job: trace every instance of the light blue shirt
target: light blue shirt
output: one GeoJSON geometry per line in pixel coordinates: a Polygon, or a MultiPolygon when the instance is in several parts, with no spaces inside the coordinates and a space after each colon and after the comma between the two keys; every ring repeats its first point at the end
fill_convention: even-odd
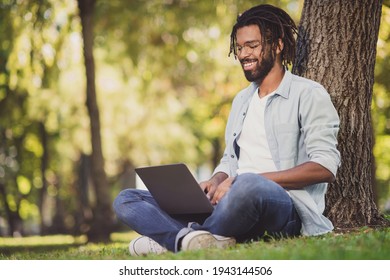
{"type": "MultiPolygon", "coordinates": [[[[326,168],[335,175],[340,164],[340,154],[337,148],[337,135],[339,128],[339,118],[337,112],[332,103],[329,95],[323,86],[311,80],[297,76],[286,70],[283,78],[274,95],[267,100],[265,111],[265,131],[272,158],[278,170],[285,170],[309,161],[315,162],[326,168]]],[[[302,221],[302,227],[301,234],[306,235],[316,235],[323,234],[332,230],[334,225],[322,214],[325,208],[325,194],[327,190],[328,183],[321,183],[313,185],[306,186],[301,189],[289,190],[290,195],[302,221]]],[[[226,147],[222,158],[214,173],[223,172],[231,176],[237,176],[238,160],[240,149],[236,143],[240,135],[250,101],[257,87],[256,83],[251,83],[248,87],[239,92],[233,101],[225,132],[225,141],[226,147]]]]}

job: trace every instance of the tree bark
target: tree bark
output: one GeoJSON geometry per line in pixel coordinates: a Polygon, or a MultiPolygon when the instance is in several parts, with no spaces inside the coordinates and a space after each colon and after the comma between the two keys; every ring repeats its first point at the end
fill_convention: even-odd
{"type": "Polygon", "coordinates": [[[376,50],[381,13],[381,7],[382,1],[370,0],[305,0],[300,23],[297,47],[297,55],[293,71],[297,74],[319,82],[327,89],[340,116],[339,147],[342,162],[338,172],[336,182],[330,185],[327,196],[326,207],[326,214],[338,228],[353,228],[367,225],[371,226],[382,225],[387,222],[379,212],[374,199],[373,190],[373,138],[371,118],[371,104],[373,91],[376,50]]]}
{"type": "Polygon", "coordinates": [[[111,202],[107,178],[104,168],[104,159],[102,149],[100,130],[100,119],[95,86],[95,69],[93,53],[93,15],[95,0],[78,0],[78,4],[79,8],[82,27],[82,33],[84,44],[84,55],[87,81],[86,88],[87,93],[86,104],[89,114],[90,120],[92,149],[91,160],[91,170],[92,180],[96,194],[96,204],[93,210],[93,222],[90,230],[87,234],[89,241],[108,241],[113,225],[113,213],[111,207],[111,202]]]}

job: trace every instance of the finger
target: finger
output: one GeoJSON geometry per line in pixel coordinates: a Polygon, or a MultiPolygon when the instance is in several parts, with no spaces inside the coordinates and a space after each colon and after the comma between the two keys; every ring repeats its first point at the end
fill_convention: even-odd
{"type": "Polygon", "coordinates": [[[212,204],[218,204],[218,203],[221,199],[223,195],[223,193],[220,189],[219,187],[215,192],[212,198],[212,204]]]}
{"type": "Polygon", "coordinates": [[[201,182],[199,185],[201,189],[205,192],[207,192],[207,187],[208,183],[206,182],[201,182]]]}
{"type": "Polygon", "coordinates": [[[217,189],[217,186],[210,184],[210,187],[207,193],[207,197],[211,200],[214,196],[217,189]]]}

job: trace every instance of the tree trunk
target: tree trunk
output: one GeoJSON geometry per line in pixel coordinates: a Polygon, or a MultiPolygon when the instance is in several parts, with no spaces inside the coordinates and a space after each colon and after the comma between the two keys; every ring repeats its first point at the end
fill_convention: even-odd
{"type": "Polygon", "coordinates": [[[15,224],[16,224],[14,217],[15,217],[14,213],[11,210],[6,197],[7,197],[7,194],[6,189],[4,184],[0,182],[0,193],[3,205],[4,205],[6,215],[5,217],[7,221],[8,227],[8,232],[4,233],[5,236],[12,236],[12,233],[15,232],[16,228],[15,224]]]}
{"type": "Polygon", "coordinates": [[[352,228],[367,225],[383,225],[386,221],[380,214],[374,200],[372,183],[373,153],[373,139],[371,117],[371,104],[374,80],[374,69],[377,43],[381,12],[381,1],[371,0],[326,0],[305,0],[299,30],[297,49],[297,56],[293,71],[299,75],[312,79],[322,84],[329,92],[340,117],[339,147],[342,162],[337,177],[336,182],[330,185],[327,196],[326,209],[326,214],[338,228],[352,228]]]}
{"type": "Polygon", "coordinates": [[[107,179],[104,167],[104,161],[102,149],[100,130],[100,119],[95,86],[95,70],[93,52],[93,22],[92,22],[95,0],[78,0],[78,4],[80,12],[80,16],[82,25],[82,33],[84,44],[84,54],[86,73],[86,78],[87,82],[86,87],[87,92],[86,105],[89,113],[91,130],[91,141],[92,145],[91,164],[91,171],[92,179],[96,194],[96,204],[93,210],[93,222],[90,230],[87,235],[90,241],[108,241],[113,225],[113,213],[111,207],[111,202],[107,179]]]}
{"type": "Polygon", "coordinates": [[[89,196],[91,184],[91,157],[85,154],[80,155],[79,163],[77,169],[78,179],[76,183],[77,194],[78,198],[78,210],[75,214],[76,226],[75,232],[79,234],[87,233],[90,229],[90,225],[93,220],[93,201],[96,201],[95,196],[91,197],[89,196]]]}
{"type": "Polygon", "coordinates": [[[45,125],[42,121],[38,123],[39,128],[39,132],[41,137],[41,142],[43,149],[43,153],[41,161],[41,170],[42,184],[42,188],[40,189],[39,196],[38,205],[41,219],[40,224],[40,231],[41,235],[45,235],[46,233],[47,228],[45,224],[45,208],[45,202],[47,198],[47,193],[48,183],[46,179],[46,173],[49,162],[48,143],[48,135],[46,130],[45,125]]]}

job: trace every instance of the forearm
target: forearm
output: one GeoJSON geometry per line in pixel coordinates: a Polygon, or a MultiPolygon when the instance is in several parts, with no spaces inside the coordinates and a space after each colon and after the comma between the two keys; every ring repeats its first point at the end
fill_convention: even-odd
{"type": "Polygon", "coordinates": [[[277,183],[283,187],[288,188],[301,188],[313,184],[325,182],[333,182],[335,178],[333,174],[327,169],[321,165],[314,162],[307,162],[293,168],[281,171],[262,173],[261,175],[277,183]]]}
{"type": "Polygon", "coordinates": [[[213,184],[215,184],[217,186],[221,183],[226,179],[228,178],[228,175],[226,173],[222,172],[218,172],[216,173],[215,173],[209,181],[213,182],[213,184]]]}

